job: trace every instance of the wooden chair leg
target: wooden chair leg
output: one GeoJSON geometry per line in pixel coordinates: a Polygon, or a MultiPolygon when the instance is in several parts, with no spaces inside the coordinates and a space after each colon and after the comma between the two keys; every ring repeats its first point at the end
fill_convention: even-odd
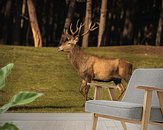
{"type": "Polygon", "coordinates": [[[125,122],[121,121],[122,126],[124,130],[127,130],[127,126],[126,126],[125,122]]]}
{"type": "Polygon", "coordinates": [[[111,101],[116,101],[117,99],[115,95],[115,89],[113,88],[108,88],[108,95],[111,101]]]}
{"type": "Polygon", "coordinates": [[[161,110],[161,111],[163,115],[163,92],[157,92],[158,97],[161,110]]]}
{"type": "Polygon", "coordinates": [[[151,106],[152,96],[152,91],[145,91],[144,100],[143,110],[143,114],[141,124],[141,130],[147,130],[148,125],[150,117],[151,106]]]}
{"type": "Polygon", "coordinates": [[[94,101],[95,100],[99,100],[100,99],[102,87],[100,86],[95,86],[94,101]]]}
{"type": "Polygon", "coordinates": [[[93,119],[92,126],[92,130],[96,130],[96,129],[98,118],[95,114],[94,112],[93,115],[93,119]]]}
{"type": "Polygon", "coordinates": [[[113,101],[113,98],[109,87],[108,90],[108,95],[111,101],[113,101]]]}

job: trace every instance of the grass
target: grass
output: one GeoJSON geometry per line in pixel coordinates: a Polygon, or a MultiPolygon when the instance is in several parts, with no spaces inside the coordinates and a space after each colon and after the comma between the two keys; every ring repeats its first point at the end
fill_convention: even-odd
{"type": "MultiPolygon", "coordinates": [[[[24,112],[83,112],[83,98],[79,92],[80,80],[78,74],[71,65],[68,59],[66,54],[62,52],[57,52],[57,48],[36,48],[30,47],[8,46],[4,46],[0,45],[0,68],[7,64],[11,62],[15,64],[13,71],[7,79],[6,86],[3,91],[0,91],[0,104],[2,105],[8,101],[13,95],[20,91],[26,90],[31,91],[35,91],[44,93],[44,96],[40,97],[37,101],[23,107],[19,107],[11,109],[9,111],[24,112]]],[[[136,68],[163,67],[163,47],[139,46],[124,46],[122,47],[116,47],[94,48],[90,48],[84,49],[84,51],[91,54],[100,56],[105,57],[121,58],[126,59],[134,64],[134,69],[136,68]]],[[[105,90],[104,90],[103,98],[105,99],[107,98],[107,94],[105,90]]],[[[93,96],[93,89],[91,87],[90,96],[93,96]]]]}

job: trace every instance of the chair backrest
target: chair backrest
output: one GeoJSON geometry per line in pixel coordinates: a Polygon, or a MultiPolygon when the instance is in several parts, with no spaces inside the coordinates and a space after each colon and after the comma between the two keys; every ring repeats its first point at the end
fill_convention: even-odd
{"type": "MultiPolygon", "coordinates": [[[[136,89],[137,86],[147,86],[163,88],[163,68],[153,68],[149,69],[136,69],[133,73],[129,81],[127,89],[125,94],[122,100],[123,101],[127,102],[143,104],[144,98],[144,91],[139,89],[136,89]]],[[[159,106],[158,98],[156,92],[153,95],[152,102],[152,106],[159,106]]]]}

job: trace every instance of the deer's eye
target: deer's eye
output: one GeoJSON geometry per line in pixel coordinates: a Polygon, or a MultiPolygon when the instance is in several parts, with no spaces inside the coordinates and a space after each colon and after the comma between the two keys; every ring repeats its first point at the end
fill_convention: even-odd
{"type": "Polygon", "coordinates": [[[66,39],[67,41],[71,39],[69,38],[68,36],[66,39]]]}
{"type": "Polygon", "coordinates": [[[68,43],[68,46],[71,46],[71,43],[68,43]]]}

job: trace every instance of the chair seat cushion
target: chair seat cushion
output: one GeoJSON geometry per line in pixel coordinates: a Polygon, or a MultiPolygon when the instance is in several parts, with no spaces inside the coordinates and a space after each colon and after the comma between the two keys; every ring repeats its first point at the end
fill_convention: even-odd
{"type": "MultiPolygon", "coordinates": [[[[110,116],[123,118],[133,120],[141,120],[142,116],[143,106],[142,104],[131,103],[125,102],[114,101],[98,100],[90,100],[86,102],[85,107],[85,111],[99,114],[106,115],[110,116]]],[[[163,117],[161,113],[160,108],[152,107],[150,120],[152,121],[159,122],[163,122],[163,117]]]]}

